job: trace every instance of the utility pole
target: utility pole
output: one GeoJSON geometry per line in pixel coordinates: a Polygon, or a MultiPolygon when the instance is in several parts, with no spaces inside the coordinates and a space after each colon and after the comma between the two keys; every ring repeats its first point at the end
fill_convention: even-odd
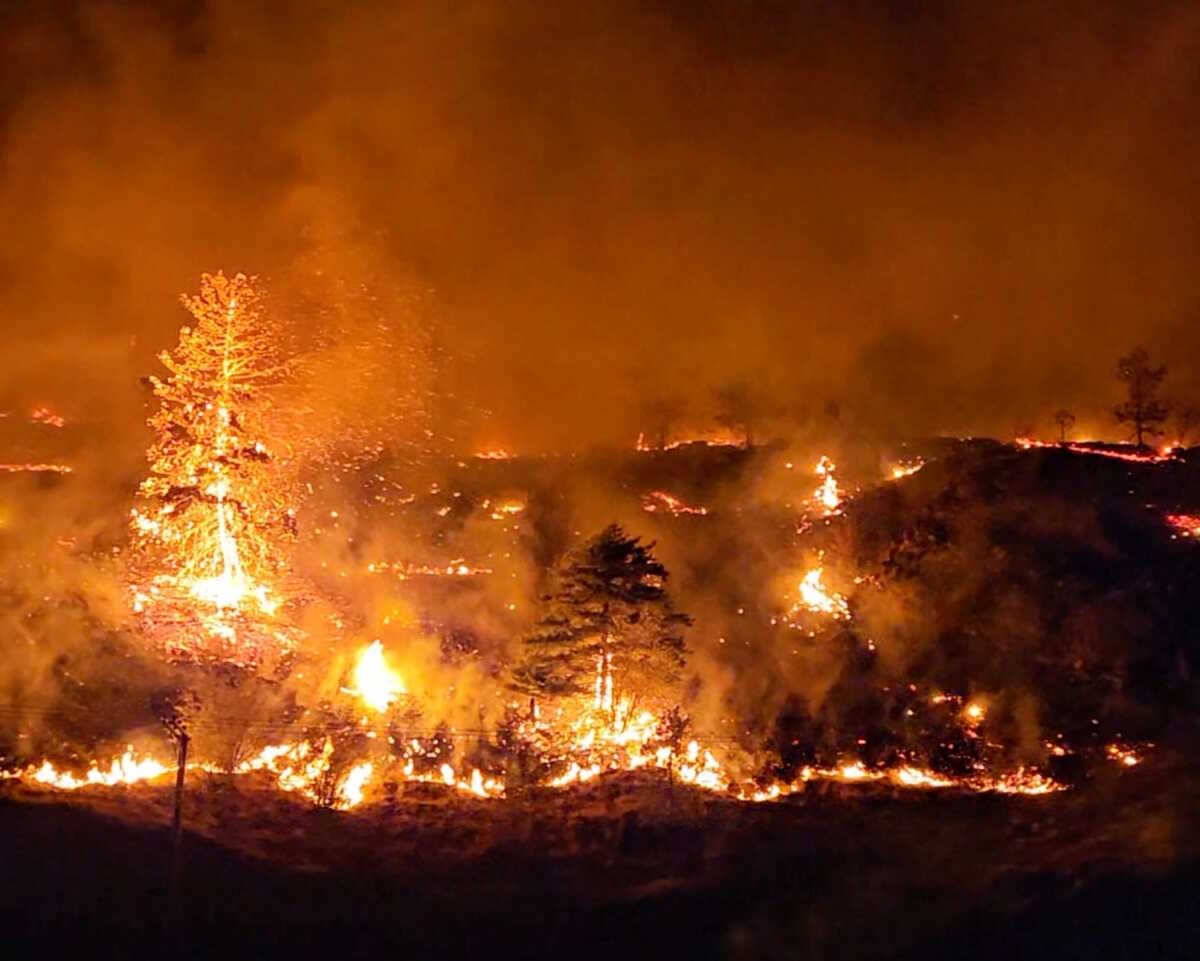
{"type": "Polygon", "coordinates": [[[189,742],[189,738],[186,732],[180,731],[178,737],[178,756],[174,800],[174,804],[168,897],[168,910],[169,924],[174,928],[178,918],[178,890],[181,866],[182,822],[182,804],[189,742]]]}

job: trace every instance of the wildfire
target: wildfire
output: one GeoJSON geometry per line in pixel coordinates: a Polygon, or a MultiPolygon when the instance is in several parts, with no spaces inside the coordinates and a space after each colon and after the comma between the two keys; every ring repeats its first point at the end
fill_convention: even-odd
{"type": "Polygon", "coordinates": [[[31,411],[30,416],[31,421],[56,428],[63,428],[66,422],[65,419],[48,408],[44,406],[40,406],[31,411]]]}
{"type": "Polygon", "coordinates": [[[60,771],[50,760],[44,760],[41,765],[29,767],[22,771],[0,775],[9,778],[19,778],[60,790],[76,790],[90,786],[108,786],[129,785],[154,779],[169,772],[168,768],[152,758],[138,758],[130,744],[123,754],[114,758],[103,768],[94,760],[85,773],[78,776],[67,771],[60,771]]]}
{"type": "Polygon", "coordinates": [[[904,461],[894,464],[891,469],[890,476],[891,480],[898,480],[916,473],[924,467],[925,463],[923,459],[918,458],[912,461],[904,461]]]}
{"type": "Polygon", "coordinates": [[[857,759],[829,768],[805,766],[793,782],[777,782],[740,795],[741,799],[759,802],[773,800],[804,789],[805,784],[815,781],[829,781],[845,783],[887,782],[895,787],[917,789],[956,789],[977,793],[1017,794],[1035,796],[1058,792],[1067,788],[1031,768],[1019,767],[1013,771],[993,775],[983,772],[960,778],[909,765],[890,767],[870,768],[857,759]]]}
{"type": "Polygon", "coordinates": [[[590,709],[579,709],[578,705],[562,708],[552,724],[542,723],[535,717],[522,726],[521,736],[543,743],[551,760],[562,768],[549,782],[551,787],[561,787],[589,781],[605,773],[646,769],[666,770],[680,783],[720,792],[729,790],[730,780],[716,756],[693,738],[680,748],[672,744],[661,717],[649,710],[633,708],[632,700],[625,698],[612,702],[610,663],[598,665],[595,698],[590,709]]]}
{"type": "Polygon", "coordinates": [[[688,515],[695,515],[700,516],[707,515],[708,511],[705,507],[698,507],[689,505],[673,495],[663,491],[652,491],[642,496],[643,510],[652,513],[662,510],[669,513],[673,516],[688,515]]]}
{"type": "Polygon", "coordinates": [[[51,473],[68,474],[73,472],[73,468],[65,465],[42,463],[12,463],[8,464],[0,464],[0,471],[10,473],[51,473]]]}
{"type": "Polygon", "coordinates": [[[798,585],[800,598],[792,608],[792,613],[797,613],[801,609],[832,616],[836,619],[846,620],[850,618],[849,607],[844,596],[836,592],[829,592],[822,584],[823,566],[817,566],[807,572],[798,585]]]}
{"type": "Polygon", "coordinates": [[[815,473],[822,480],[813,496],[815,501],[823,510],[826,516],[834,515],[840,512],[841,499],[837,482],[834,473],[837,466],[826,456],[822,456],[815,467],[815,473]]]}
{"type": "Polygon", "coordinates": [[[1123,461],[1139,463],[1160,463],[1179,460],[1175,445],[1166,445],[1158,449],[1142,450],[1122,450],[1105,447],[1092,446],[1082,443],[1072,442],[1064,444],[1040,441],[1025,437],[1017,437],[1014,443],[1026,450],[1033,448],[1053,448],[1064,449],[1075,453],[1102,456],[1123,461]]]}
{"type": "Polygon", "coordinates": [[[748,445],[745,435],[729,429],[714,428],[671,438],[658,445],[646,440],[644,433],[639,433],[635,446],[637,452],[646,452],[669,451],[695,444],[710,447],[725,447],[745,449],[748,445]]]}
{"type": "Polygon", "coordinates": [[[1200,537],[1200,516],[1185,514],[1169,514],[1166,518],[1167,522],[1183,536],[1190,537],[1200,537]]]}
{"type": "Polygon", "coordinates": [[[243,663],[256,663],[265,642],[289,649],[292,634],[273,622],[281,603],[273,591],[286,569],[279,547],[294,529],[294,514],[288,502],[289,486],[266,444],[254,436],[270,406],[261,393],[287,367],[277,359],[277,336],[263,321],[255,281],[240,274],[230,279],[221,274],[203,276],[200,295],[181,298],[195,323],[181,328],[178,346],[158,358],[170,374],[166,381],[151,377],[161,407],[149,421],[158,438],[148,453],[150,468],[131,516],[134,609],[145,632],[175,657],[217,656],[243,663]]]}
{"type": "Polygon", "coordinates": [[[401,580],[407,580],[413,577],[465,577],[489,575],[494,573],[494,568],[470,565],[461,558],[456,558],[443,566],[402,562],[372,562],[367,565],[368,574],[384,573],[391,571],[401,580]]]}
{"type": "Polygon", "coordinates": [[[354,687],[347,692],[357,696],[373,710],[379,713],[385,712],[397,698],[407,693],[402,677],[387,665],[381,642],[375,639],[360,654],[353,673],[354,687]]]}
{"type": "Polygon", "coordinates": [[[484,509],[491,507],[491,518],[495,520],[502,520],[523,513],[527,507],[524,502],[516,500],[504,500],[491,504],[486,500],[483,505],[484,509]]]}
{"type": "Polygon", "coordinates": [[[233,774],[246,774],[258,771],[266,771],[274,775],[277,787],[284,792],[297,793],[316,803],[340,809],[348,809],[361,804],[364,798],[364,789],[374,770],[373,764],[366,762],[355,765],[340,779],[332,778],[334,746],[331,739],[326,738],[320,751],[315,750],[309,740],[293,744],[270,745],[262,749],[259,754],[240,763],[234,770],[233,774]]]}
{"type": "Polygon", "coordinates": [[[1141,756],[1132,748],[1126,745],[1113,743],[1106,746],[1105,752],[1108,759],[1127,767],[1132,767],[1141,763],[1141,756]]]}

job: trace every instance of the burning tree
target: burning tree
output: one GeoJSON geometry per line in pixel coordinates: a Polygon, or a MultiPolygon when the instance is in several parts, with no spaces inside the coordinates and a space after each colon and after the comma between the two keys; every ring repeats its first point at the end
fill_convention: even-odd
{"type": "Polygon", "coordinates": [[[687,615],[675,610],[665,586],[669,572],[653,555],[652,546],[612,524],[578,550],[568,555],[555,573],[556,588],[544,599],[543,611],[533,631],[525,639],[525,656],[513,674],[519,686],[537,695],[592,695],[594,707],[614,718],[620,701],[634,702],[644,697],[667,698],[685,662],[684,630],[692,621],[687,615]]]}
{"type": "Polygon", "coordinates": [[[1132,425],[1132,433],[1139,447],[1145,446],[1143,438],[1147,435],[1154,436],[1161,433],[1160,425],[1165,421],[1168,414],[1168,407],[1158,399],[1158,391],[1166,372],[1166,365],[1151,366],[1147,352],[1142,348],[1136,348],[1129,355],[1119,358],[1117,366],[1118,377],[1126,383],[1128,399],[1113,410],[1118,422],[1132,425]]]}
{"type": "Polygon", "coordinates": [[[161,407],[148,421],[157,436],[148,453],[151,471],[140,487],[132,515],[136,573],[140,576],[134,606],[152,629],[175,626],[162,640],[173,654],[197,654],[194,619],[200,618],[206,637],[218,641],[222,655],[239,654],[257,660],[256,644],[245,631],[239,641],[236,622],[272,616],[278,603],[268,587],[287,567],[278,552],[279,541],[295,532],[285,473],[266,441],[266,423],[271,407],[266,391],[287,372],[279,356],[277,335],[264,320],[262,299],[254,279],[239,273],[231,279],[220,273],[203,275],[199,294],[180,297],[195,323],[182,328],[176,349],[159,357],[170,376],[149,378],[161,407]]]}

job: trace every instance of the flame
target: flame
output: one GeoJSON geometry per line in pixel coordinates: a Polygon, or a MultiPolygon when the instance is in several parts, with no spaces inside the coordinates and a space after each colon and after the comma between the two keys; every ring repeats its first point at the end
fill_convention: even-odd
{"type": "Polygon", "coordinates": [[[1121,744],[1113,743],[1106,746],[1106,756],[1113,761],[1127,767],[1132,767],[1141,763],[1141,757],[1133,748],[1121,744]]]}
{"type": "Polygon", "coordinates": [[[362,803],[364,798],[363,790],[373,771],[373,766],[369,761],[355,766],[350,770],[340,788],[340,795],[346,808],[356,807],[362,803]]]}
{"type": "Polygon", "coordinates": [[[403,680],[400,675],[389,667],[385,660],[382,644],[378,639],[370,643],[360,654],[353,673],[354,687],[348,692],[356,695],[373,710],[380,713],[385,712],[398,697],[407,693],[403,680]]]}
{"type": "Polygon", "coordinates": [[[56,428],[60,428],[64,427],[66,422],[64,418],[45,406],[40,406],[33,409],[29,416],[31,421],[56,428]]]}
{"type": "Polygon", "coordinates": [[[42,463],[11,463],[7,464],[0,464],[0,472],[15,473],[25,472],[36,473],[53,473],[68,474],[73,472],[73,468],[65,465],[42,463]]]}
{"type": "Polygon", "coordinates": [[[512,459],[515,455],[511,452],[505,449],[499,448],[477,451],[472,456],[478,459],[489,460],[505,460],[512,459]]]}
{"type": "Polygon", "coordinates": [[[918,458],[912,461],[904,461],[894,464],[891,469],[890,476],[891,480],[898,480],[916,473],[924,467],[925,463],[923,459],[918,458]]]}
{"type": "Polygon", "coordinates": [[[1033,448],[1053,448],[1064,449],[1075,453],[1102,456],[1123,461],[1139,463],[1161,463],[1182,459],[1175,453],[1177,445],[1167,445],[1156,450],[1122,450],[1089,446],[1083,443],[1073,442],[1064,444],[1040,441],[1025,437],[1019,437],[1014,440],[1017,445],[1026,450],[1033,448]]]}
{"type": "MultiPolygon", "coordinates": [[[[495,520],[501,520],[507,517],[520,514],[527,508],[525,502],[514,500],[498,501],[493,507],[492,505],[491,518],[495,520]]],[[[489,505],[485,502],[485,509],[489,505]]]]}
{"type": "Polygon", "coordinates": [[[674,516],[687,515],[707,515],[707,508],[688,505],[680,499],[664,491],[655,490],[643,495],[642,500],[643,510],[653,513],[661,509],[674,516]]]}
{"type": "Polygon", "coordinates": [[[667,440],[661,446],[647,441],[643,432],[638,434],[634,450],[641,452],[669,451],[695,444],[710,447],[726,447],[744,449],[748,447],[747,439],[744,434],[730,429],[718,428],[696,431],[686,431],[667,440]]]}
{"type": "Polygon", "coordinates": [[[715,755],[696,740],[690,740],[681,752],[662,741],[662,719],[650,710],[633,710],[631,700],[624,698],[614,705],[612,701],[611,673],[604,675],[605,667],[598,665],[596,697],[592,710],[584,710],[572,718],[562,714],[554,728],[531,721],[524,729],[525,736],[540,735],[555,745],[554,756],[565,768],[548,783],[555,788],[589,781],[604,773],[650,768],[670,771],[680,783],[718,792],[729,790],[730,780],[715,755]]]}
{"type": "Polygon", "coordinates": [[[1200,516],[1185,514],[1169,514],[1166,518],[1168,524],[1177,530],[1182,536],[1191,537],[1200,537],[1200,516]]]}
{"type": "MultiPolygon", "coordinates": [[[[532,717],[523,733],[548,733],[565,738],[559,759],[564,769],[549,782],[553,788],[586,782],[606,772],[669,768],[678,782],[755,803],[775,800],[803,790],[808,782],[829,781],[850,784],[886,783],[898,788],[921,790],[955,789],[969,792],[1036,796],[1064,791],[1067,787],[1030,766],[992,774],[979,765],[974,773],[959,778],[912,764],[872,767],[857,758],[846,759],[831,767],[805,766],[793,781],[776,781],[761,787],[735,789],[716,756],[693,738],[681,752],[660,740],[661,719],[649,710],[633,711],[625,700],[611,713],[588,710],[550,733],[532,717]]],[[[267,746],[232,770],[236,776],[265,771],[273,776],[277,789],[346,811],[367,801],[367,788],[382,766],[390,778],[403,782],[439,784],[484,800],[504,797],[504,783],[473,768],[469,777],[460,776],[449,762],[423,772],[415,770],[415,759],[423,753],[419,740],[405,746],[405,756],[357,763],[338,781],[328,799],[321,797],[322,784],[329,771],[334,744],[327,738],[318,751],[309,740],[267,746]]],[[[83,776],[61,771],[49,760],[15,772],[0,773],[0,778],[13,778],[57,790],[76,790],[92,786],[126,786],[153,780],[174,770],[151,758],[138,758],[131,747],[104,767],[94,762],[83,776]]],[[[1106,756],[1125,767],[1136,766],[1142,760],[1135,748],[1116,743],[1106,746],[1106,756]]],[[[188,766],[215,772],[214,765],[200,762],[188,766]]]]}
{"type": "Polygon", "coordinates": [[[154,779],[169,772],[169,768],[151,758],[138,758],[130,744],[123,754],[112,759],[105,768],[94,761],[83,775],[78,776],[66,771],[60,771],[50,760],[45,760],[39,765],[30,765],[26,770],[2,776],[17,777],[59,790],[76,790],[90,786],[108,786],[129,785],[154,779]]]}
{"type": "Polygon", "coordinates": [[[814,493],[814,499],[823,510],[827,517],[838,513],[841,502],[838,485],[834,475],[837,466],[826,456],[822,456],[815,467],[815,473],[821,479],[821,483],[814,493]]]}
{"type": "Polygon", "coordinates": [[[822,582],[823,566],[817,566],[806,573],[798,587],[800,598],[791,611],[796,613],[800,607],[812,612],[826,614],[841,620],[848,620],[850,616],[849,608],[845,597],[839,593],[827,591],[822,582]]]}
{"type": "Polygon", "coordinates": [[[406,580],[417,576],[440,577],[464,577],[490,575],[495,571],[491,568],[467,564],[463,558],[457,558],[442,566],[410,563],[402,561],[391,562],[379,561],[368,563],[366,570],[373,574],[392,571],[399,580],[406,580]]]}

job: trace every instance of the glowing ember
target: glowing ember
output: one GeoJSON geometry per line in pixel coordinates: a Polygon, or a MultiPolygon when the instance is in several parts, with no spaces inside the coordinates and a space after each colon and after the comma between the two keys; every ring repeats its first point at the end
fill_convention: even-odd
{"type": "Polygon", "coordinates": [[[375,711],[380,713],[385,712],[398,697],[407,693],[403,680],[400,675],[389,667],[385,660],[382,644],[378,639],[366,647],[359,657],[353,673],[354,688],[349,690],[375,711]]]}
{"type": "Polygon", "coordinates": [[[1200,537],[1200,515],[1178,514],[1171,514],[1166,517],[1167,522],[1183,536],[1192,537],[1200,537]]]}
{"type": "Polygon", "coordinates": [[[476,451],[472,456],[478,459],[489,460],[505,460],[512,459],[515,455],[509,451],[501,448],[476,451]]]}
{"type": "Polygon", "coordinates": [[[1019,436],[1014,442],[1023,449],[1040,448],[1053,448],[1064,449],[1075,453],[1099,456],[1135,463],[1161,463],[1180,460],[1172,444],[1159,449],[1127,450],[1091,446],[1080,443],[1052,443],[1019,436]]]}
{"type": "Polygon", "coordinates": [[[941,789],[955,789],[977,793],[993,793],[1039,795],[1065,790],[1064,786],[1042,775],[1033,769],[1018,768],[1014,771],[996,775],[981,774],[958,778],[909,765],[894,767],[868,768],[861,760],[846,761],[834,768],[804,767],[793,782],[776,782],[750,792],[743,791],[738,795],[740,799],[758,802],[774,800],[803,790],[806,783],[817,781],[832,781],[850,784],[885,782],[896,787],[922,790],[941,789]]]}
{"type": "Polygon", "coordinates": [[[405,580],[415,577],[465,577],[489,575],[494,572],[492,568],[475,566],[466,563],[464,559],[457,558],[442,566],[401,562],[373,562],[367,565],[367,572],[374,574],[392,571],[398,579],[405,580]]]}
{"type": "Polygon", "coordinates": [[[78,776],[66,771],[59,771],[51,761],[45,759],[40,766],[31,766],[23,771],[4,776],[17,777],[59,790],[75,790],[90,786],[109,786],[128,785],[150,780],[167,773],[170,769],[150,758],[137,758],[130,744],[122,755],[112,759],[105,768],[94,762],[84,774],[78,776]]]}
{"type": "Polygon", "coordinates": [[[729,429],[715,428],[710,430],[694,432],[687,432],[669,439],[660,446],[647,441],[643,432],[639,433],[635,446],[636,451],[643,452],[669,451],[695,444],[710,447],[725,447],[745,449],[748,445],[745,435],[729,429]]]}
{"type": "Polygon", "coordinates": [[[48,408],[41,406],[34,409],[30,414],[30,421],[57,428],[61,428],[65,426],[65,419],[48,408]]]}
{"type": "MultiPolygon", "coordinates": [[[[514,500],[508,500],[504,501],[500,501],[491,506],[491,518],[495,520],[502,520],[523,513],[526,508],[525,502],[514,500]]],[[[489,506],[486,501],[484,505],[485,510],[489,506]]]]}
{"type": "Polygon", "coordinates": [[[1141,758],[1137,752],[1132,748],[1125,745],[1113,743],[1106,746],[1106,756],[1113,761],[1127,767],[1132,767],[1141,763],[1141,758]]]}
{"type": "Polygon", "coordinates": [[[687,504],[675,496],[663,491],[652,491],[642,496],[643,510],[652,513],[662,510],[669,513],[673,516],[688,515],[697,515],[702,516],[708,513],[707,508],[692,506],[687,504]]]}
{"type": "Polygon", "coordinates": [[[890,476],[892,480],[898,480],[916,473],[922,469],[925,463],[923,459],[917,458],[915,461],[899,462],[892,466],[890,476]]]}
{"type": "Polygon", "coordinates": [[[10,473],[53,473],[68,474],[73,472],[73,468],[65,465],[38,463],[27,463],[23,464],[0,464],[0,471],[10,473]]]}
{"type": "Polygon", "coordinates": [[[968,784],[972,789],[983,792],[992,792],[1006,794],[1041,795],[1066,790],[1065,786],[1040,773],[1034,768],[1019,767],[1016,771],[994,776],[982,775],[968,780],[968,784]]]}

